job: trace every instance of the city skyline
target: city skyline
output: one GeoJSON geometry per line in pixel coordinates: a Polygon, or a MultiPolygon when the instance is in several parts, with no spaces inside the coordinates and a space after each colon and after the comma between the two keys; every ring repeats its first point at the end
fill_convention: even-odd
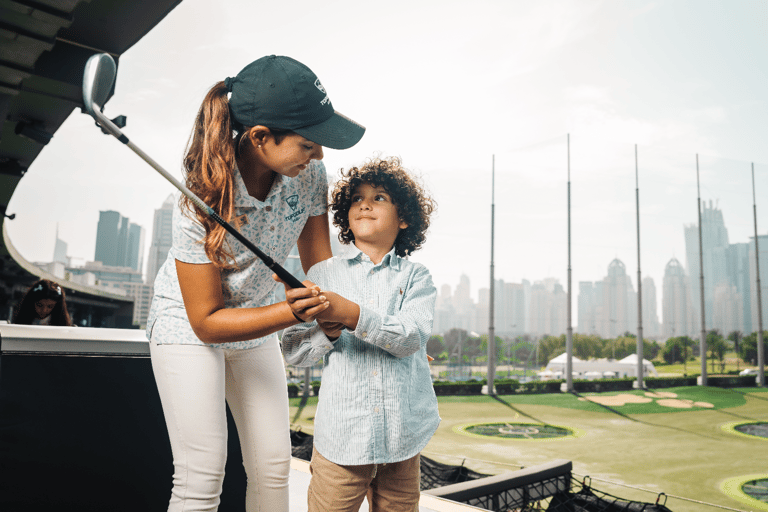
{"type": "MultiPolygon", "coordinates": [[[[430,269],[437,283],[456,283],[463,272],[471,278],[472,295],[489,284],[490,246],[491,160],[495,154],[496,274],[511,282],[555,276],[565,286],[567,270],[567,185],[570,153],[573,283],[602,279],[607,263],[618,257],[633,274],[636,268],[635,143],[638,153],[643,274],[653,276],[658,284],[669,258],[686,259],[682,225],[697,222],[697,154],[699,163],[702,200],[720,202],[733,240],[746,240],[752,229],[751,162],[755,162],[759,232],[768,230],[768,158],[766,136],[768,54],[763,51],[768,5],[760,1],[545,0],[512,2],[481,0],[470,9],[456,1],[393,2],[367,6],[344,0],[319,8],[302,0],[288,4],[213,3],[186,0],[120,58],[115,93],[104,109],[107,116],[127,115],[126,135],[177,177],[195,113],[207,89],[263,54],[289,55],[307,64],[321,79],[336,108],[368,128],[360,144],[348,150],[324,152],[329,178],[377,153],[400,156],[405,166],[421,175],[438,206],[424,248],[412,256],[430,269]],[[330,30],[317,37],[316,26],[359,27],[382,37],[360,38],[351,46],[348,30],[330,30]],[[251,19],[275,20],[254,35],[251,19]]],[[[19,183],[8,206],[15,219],[6,223],[11,244],[30,262],[50,258],[57,224],[73,258],[90,259],[94,248],[90,230],[100,210],[117,210],[147,229],[172,187],[117,141],[96,129],[91,118],[74,110],[19,183]]]]}
{"type": "MultiPolygon", "coordinates": [[[[704,202],[702,211],[707,324],[726,332],[735,330],[752,332],[754,292],[749,267],[754,257],[749,243],[730,243],[723,212],[711,203],[704,202]]],[[[646,337],[664,338],[683,333],[692,334],[698,331],[698,286],[692,285],[691,274],[698,277],[698,226],[684,224],[682,229],[686,237],[687,261],[685,266],[673,256],[669,261],[660,282],[662,294],[657,297],[655,276],[643,275],[643,324],[646,337]]],[[[637,286],[635,275],[621,259],[615,258],[607,266],[606,274],[601,281],[579,281],[574,288],[574,327],[579,333],[616,337],[623,332],[637,332],[637,286]]],[[[509,282],[502,276],[496,276],[498,317],[508,324],[496,326],[500,332],[517,331],[538,335],[564,332],[566,327],[565,311],[566,297],[564,284],[554,277],[509,282]]],[[[447,296],[454,311],[472,310],[473,318],[458,321],[450,315],[447,322],[456,321],[456,327],[487,327],[487,319],[475,310],[484,307],[487,315],[489,289],[481,285],[473,300],[469,276],[462,275],[454,293],[450,284],[436,283],[442,297],[447,296]]],[[[154,222],[146,268],[144,282],[151,286],[155,274],[164,261],[171,244],[171,221],[175,195],[171,193],[154,213],[154,222]]],[[[115,211],[101,211],[95,239],[103,238],[104,245],[121,234],[128,238],[129,228],[143,230],[115,211]]],[[[61,250],[68,245],[57,236],[54,260],[61,257],[61,250]]],[[[299,267],[293,261],[286,266],[295,273],[299,267]]],[[[87,261],[82,268],[99,273],[87,261]]],[[[136,260],[139,256],[123,254],[121,258],[136,260]]],[[[436,324],[446,323],[437,313],[436,324]]],[[[334,252],[338,253],[340,245],[334,243],[334,252]]],[[[768,238],[762,251],[768,250],[768,238]]],[[[437,309],[444,305],[438,300],[437,309]]]]}

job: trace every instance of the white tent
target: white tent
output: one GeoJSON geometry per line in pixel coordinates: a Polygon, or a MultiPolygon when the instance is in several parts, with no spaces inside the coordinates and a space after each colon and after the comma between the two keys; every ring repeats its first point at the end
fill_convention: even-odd
{"type": "MultiPolygon", "coordinates": [[[[598,378],[598,373],[603,377],[636,377],[637,369],[637,358],[636,354],[632,354],[619,361],[603,359],[596,360],[584,361],[576,357],[572,357],[572,369],[574,378],[598,378]]],[[[554,373],[564,375],[567,362],[567,354],[563,353],[554,358],[547,364],[546,369],[554,373]]],[[[644,376],[651,374],[659,376],[654,366],[651,362],[643,359],[643,372],[644,376]]]]}
{"type": "MultiPolygon", "coordinates": [[[[654,366],[649,360],[643,359],[643,364],[644,372],[643,370],[644,375],[649,375],[647,374],[652,373],[656,376],[658,376],[658,372],[656,370],[654,366]]],[[[619,361],[620,364],[631,365],[635,368],[637,367],[637,354],[631,354],[619,361]]]]}

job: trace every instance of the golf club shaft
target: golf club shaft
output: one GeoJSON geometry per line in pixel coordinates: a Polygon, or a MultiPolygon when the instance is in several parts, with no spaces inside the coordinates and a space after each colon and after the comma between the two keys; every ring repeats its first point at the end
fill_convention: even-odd
{"type": "Polygon", "coordinates": [[[277,276],[293,288],[303,288],[304,286],[299,280],[243,236],[239,231],[221,217],[211,208],[142,150],[127,138],[114,123],[97,110],[94,110],[94,117],[100,125],[133,151],[158,172],[211,218],[223,227],[247,248],[263,261],[277,276]]]}

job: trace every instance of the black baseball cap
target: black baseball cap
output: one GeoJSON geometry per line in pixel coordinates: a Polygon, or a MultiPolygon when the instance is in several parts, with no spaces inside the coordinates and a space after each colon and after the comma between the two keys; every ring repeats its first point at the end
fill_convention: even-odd
{"type": "Polygon", "coordinates": [[[290,130],[317,144],[334,149],[346,149],[355,145],[363,136],[366,128],[336,111],[319,79],[307,66],[289,57],[270,55],[256,60],[240,71],[236,77],[226,79],[225,83],[231,94],[229,101],[230,112],[236,121],[244,126],[262,125],[271,128],[290,130]]]}

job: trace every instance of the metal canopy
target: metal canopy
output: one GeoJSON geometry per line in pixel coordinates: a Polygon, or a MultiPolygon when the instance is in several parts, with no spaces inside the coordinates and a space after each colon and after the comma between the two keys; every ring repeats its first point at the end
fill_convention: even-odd
{"type": "MultiPolygon", "coordinates": [[[[82,77],[87,58],[96,53],[109,52],[119,64],[119,57],[159,23],[182,0],[0,0],[0,213],[13,214],[5,211],[16,187],[43,148],[74,109],[82,107],[82,77]]],[[[6,295],[14,285],[35,279],[10,256],[4,240],[0,236],[0,308],[7,299],[6,295]]],[[[0,228],[8,219],[4,214],[0,220],[0,228]]]]}

